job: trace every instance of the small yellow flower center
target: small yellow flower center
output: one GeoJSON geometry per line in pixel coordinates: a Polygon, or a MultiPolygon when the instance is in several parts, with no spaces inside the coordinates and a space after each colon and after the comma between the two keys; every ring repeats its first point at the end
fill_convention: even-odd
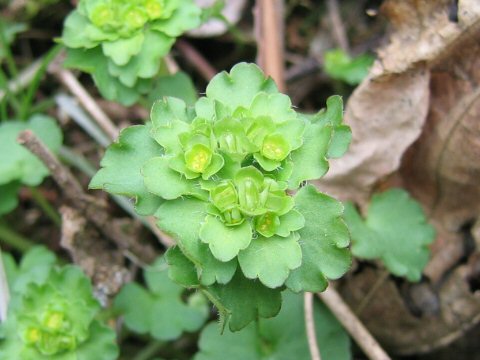
{"type": "Polygon", "coordinates": [[[266,137],[263,143],[261,153],[266,157],[272,160],[281,161],[287,156],[290,151],[290,147],[287,141],[282,136],[277,134],[273,134],[266,137]]]}
{"type": "Polygon", "coordinates": [[[212,156],[212,153],[210,149],[204,145],[198,144],[193,146],[190,150],[185,153],[185,159],[187,168],[191,171],[198,173],[203,173],[210,164],[212,156]]]}

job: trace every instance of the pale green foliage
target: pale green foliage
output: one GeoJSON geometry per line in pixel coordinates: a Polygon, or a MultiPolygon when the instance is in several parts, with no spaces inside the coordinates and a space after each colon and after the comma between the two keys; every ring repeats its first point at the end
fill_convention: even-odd
{"type": "Polygon", "coordinates": [[[103,96],[111,100],[116,100],[128,105],[137,101],[140,94],[146,94],[151,88],[152,80],[159,72],[162,58],[168,53],[176,38],[184,32],[199,25],[201,9],[191,0],[81,0],[76,10],[71,13],[65,21],[62,41],[68,48],[68,56],[65,64],[70,67],[77,68],[90,73],[103,96]]]}
{"type": "Polygon", "coordinates": [[[280,310],[281,292],[285,285],[296,291],[318,291],[324,289],[329,278],[337,278],[347,271],[350,261],[348,253],[348,232],[341,218],[343,208],[340,203],[309,188],[301,189],[295,198],[287,190],[297,190],[302,182],[323,176],[328,168],[328,159],[342,155],[347,149],[350,138],[349,128],[342,124],[343,103],[340,97],[330,97],[327,102],[327,109],[309,117],[295,112],[288,96],[279,93],[274,83],[256,65],[242,63],[214,77],[206,89],[206,96],[198,99],[193,108],[176,98],[165,98],[152,105],[151,124],[124,130],[117,144],[111,145],[102,163],[102,168],[92,180],[90,187],[136,197],[138,210],[145,210],[140,204],[147,199],[152,206],[141,213],[154,213],[160,228],[174,237],[179,247],[168,252],[167,259],[172,267],[171,277],[180,284],[202,290],[218,308],[224,320],[230,320],[229,329],[239,330],[258,317],[272,317],[280,310]]]}
{"type": "MultiPolygon", "coordinates": [[[[310,354],[306,336],[302,300],[302,296],[293,294],[285,291],[282,309],[276,318],[267,320],[261,319],[258,324],[251,324],[239,332],[233,333],[227,330],[222,335],[215,323],[209,324],[201,333],[199,344],[200,351],[195,355],[194,360],[221,360],[225,359],[234,360],[310,360],[310,354]]],[[[323,304],[316,303],[314,309],[317,340],[323,360],[347,360],[351,358],[350,351],[350,342],[347,334],[335,318],[323,304]]]]}
{"type": "Polygon", "coordinates": [[[148,290],[135,283],[126,284],[116,298],[114,306],[124,317],[125,325],[130,329],[139,333],[149,333],[152,337],[162,340],[173,340],[181,336],[183,331],[193,332],[199,329],[205,321],[208,314],[208,308],[205,299],[201,299],[198,294],[191,295],[186,305],[181,298],[184,288],[170,280],[164,258],[158,258],[152,266],[145,270],[144,275],[148,290]]]}
{"type": "Polygon", "coordinates": [[[38,186],[49,173],[47,169],[40,160],[17,142],[17,138],[21,131],[29,129],[45,143],[48,148],[54,152],[57,152],[61,145],[63,136],[61,130],[54,119],[43,115],[34,115],[27,122],[17,121],[6,121],[0,124],[0,215],[8,213],[18,205],[17,194],[18,190],[21,185],[38,186]]]}
{"type": "Polygon", "coordinates": [[[117,359],[118,353],[114,332],[95,319],[101,307],[93,296],[89,279],[76,266],[55,267],[55,256],[45,248],[37,247],[29,251],[22,259],[21,265],[17,267],[12,257],[4,254],[4,261],[12,296],[8,311],[7,319],[0,327],[0,357],[7,359],[38,360],[46,359],[67,360],[86,360],[94,358],[101,360],[117,359]]]}
{"type": "Polygon", "coordinates": [[[359,258],[370,259],[380,259],[392,274],[404,277],[411,281],[419,281],[423,270],[429,259],[429,251],[428,246],[433,240],[435,236],[434,228],[428,223],[420,204],[410,197],[408,193],[401,189],[392,189],[373,196],[365,219],[362,218],[351,203],[346,204],[345,219],[352,235],[352,253],[359,258]]]}
{"type": "Polygon", "coordinates": [[[370,55],[365,54],[354,58],[351,57],[341,49],[335,49],[326,52],[324,56],[324,69],[326,73],[335,79],[343,81],[351,85],[357,85],[367,76],[368,72],[374,61],[374,58],[370,55]]]}

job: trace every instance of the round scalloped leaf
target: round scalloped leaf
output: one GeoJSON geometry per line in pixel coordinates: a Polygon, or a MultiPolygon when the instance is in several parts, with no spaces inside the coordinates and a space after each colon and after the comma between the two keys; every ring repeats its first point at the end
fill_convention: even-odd
{"type": "MultiPolygon", "coordinates": [[[[259,325],[251,324],[241,331],[233,333],[228,330],[221,334],[217,323],[211,323],[205,327],[200,336],[199,345],[199,352],[195,355],[194,360],[221,360],[225,359],[234,360],[288,360],[297,359],[302,360],[310,359],[310,353],[305,328],[303,302],[303,296],[285,292],[281,311],[274,319],[260,319],[259,325]]],[[[323,360],[351,360],[350,340],[346,332],[341,325],[322,303],[316,301],[314,308],[315,332],[321,355],[323,360]]]]}
{"type": "Polygon", "coordinates": [[[142,47],[144,40],[144,36],[142,32],[136,35],[129,38],[119,39],[112,41],[102,43],[102,48],[104,55],[112,59],[115,64],[119,66],[124,66],[130,61],[133,56],[138,55],[142,47]]]}
{"type": "Polygon", "coordinates": [[[184,331],[191,332],[198,330],[204,323],[208,313],[194,304],[186,304],[182,299],[183,288],[170,280],[164,258],[159,258],[154,264],[145,271],[144,275],[147,283],[148,289],[134,283],[126,284],[116,297],[114,305],[124,316],[126,327],[138,333],[149,333],[152,337],[162,340],[172,340],[180,337],[184,331]]]}
{"type": "Polygon", "coordinates": [[[231,260],[237,256],[240,250],[246,249],[250,244],[252,240],[252,229],[249,222],[245,221],[239,225],[233,226],[227,226],[217,217],[208,214],[199,231],[199,236],[202,241],[208,245],[214,257],[223,262],[226,262],[231,260]]]}
{"type": "Polygon", "coordinates": [[[240,252],[238,256],[238,260],[243,273],[247,278],[252,279],[258,278],[265,286],[272,288],[276,288],[283,285],[289,275],[291,270],[298,268],[302,262],[302,251],[298,241],[299,237],[296,233],[292,233],[289,237],[285,238],[274,236],[268,238],[260,237],[253,240],[248,248],[240,252]]]}
{"type": "Polygon", "coordinates": [[[67,57],[64,62],[65,67],[78,69],[91,74],[95,83],[103,97],[109,100],[117,101],[126,106],[132,105],[139,99],[140,94],[148,92],[151,84],[151,80],[145,80],[137,82],[134,87],[128,87],[121,83],[119,79],[110,74],[108,70],[108,59],[104,56],[100,47],[96,47],[88,50],[82,49],[77,49],[67,48],[67,57]]]}
{"type": "Polygon", "coordinates": [[[139,78],[149,79],[155,76],[159,71],[161,62],[160,59],[166,55],[169,51],[174,42],[174,39],[155,31],[146,31],[144,40],[140,51],[132,57],[128,63],[122,66],[116,64],[112,61],[108,61],[108,70],[111,75],[119,79],[121,83],[128,87],[134,87],[139,78]]]}
{"type": "Polygon", "coordinates": [[[260,68],[254,64],[241,63],[234,66],[229,73],[225,72],[218,74],[212,79],[207,87],[206,93],[208,98],[218,100],[233,111],[239,107],[248,108],[256,95],[260,92],[273,93],[277,93],[278,90],[274,82],[271,78],[266,78],[260,68]]]}
{"type": "Polygon", "coordinates": [[[281,292],[279,289],[272,289],[263,285],[258,281],[246,279],[243,275],[241,271],[237,272],[231,281],[225,285],[216,284],[203,290],[219,311],[224,326],[228,322],[229,329],[232,331],[238,331],[244,328],[251,322],[259,318],[269,318],[277,315],[280,310],[282,301],[281,292]]]}
{"type": "Polygon", "coordinates": [[[327,285],[327,279],[338,279],[348,270],[351,264],[351,256],[348,247],[350,239],[348,229],[342,218],[343,210],[342,204],[336,200],[319,192],[313,185],[307,185],[298,191],[295,197],[296,208],[305,217],[305,226],[298,231],[302,250],[302,265],[292,272],[286,283],[289,288],[295,292],[304,291],[314,292],[323,291],[327,285]]]}
{"type": "Polygon", "coordinates": [[[223,262],[216,259],[209,250],[208,245],[201,242],[198,235],[200,230],[201,225],[204,221],[207,215],[205,202],[192,198],[185,198],[166,202],[162,204],[155,215],[158,225],[161,229],[174,237],[177,241],[180,248],[188,260],[195,264],[198,279],[202,285],[210,285],[216,282],[224,284],[229,282],[235,273],[237,266],[237,262],[235,259],[227,262],[223,262]]]}
{"type": "Polygon", "coordinates": [[[0,123],[0,185],[8,184],[13,181],[17,181],[29,186],[38,186],[49,173],[48,170],[38,158],[17,142],[17,137],[21,131],[29,129],[53,152],[57,152],[61,145],[63,136],[61,130],[54,119],[43,115],[33,115],[27,122],[19,121],[11,121],[0,123]]]}
{"type": "Polygon", "coordinates": [[[177,7],[169,18],[155,21],[151,26],[151,29],[162,32],[172,37],[178,37],[184,32],[192,29],[200,25],[200,21],[201,9],[191,0],[183,0],[177,4],[181,5],[177,7]]]}
{"type": "Polygon", "coordinates": [[[186,104],[181,100],[176,98],[168,97],[154,102],[151,112],[152,127],[151,134],[156,141],[164,148],[167,154],[175,154],[182,151],[182,146],[178,137],[182,133],[190,131],[190,124],[191,120],[187,112],[186,104]]]}
{"type": "Polygon", "coordinates": [[[405,277],[411,281],[420,281],[422,272],[428,261],[430,253],[428,246],[435,238],[435,230],[427,221],[426,217],[419,203],[409,196],[407,192],[401,189],[392,189],[379,194],[374,195],[369,206],[366,220],[362,219],[352,204],[346,204],[345,218],[352,236],[352,253],[358,257],[368,259],[380,259],[392,274],[405,277]]]}
{"type": "Polygon", "coordinates": [[[148,191],[144,184],[144,180],[141,171],[143,165],[150,159],[163,153],[162,147],[149,137],[149,126],[137,125],[123,130],[120,135],[118,142],[111,144],[108,148],[101,162],[101,168],[92,179],[89,185],[89,189],[102,189],[111,193],[133,197],[136,199],[136,208],[137,212],[143,215],[152,215],[163,201],[158,197],[148,191]]]}

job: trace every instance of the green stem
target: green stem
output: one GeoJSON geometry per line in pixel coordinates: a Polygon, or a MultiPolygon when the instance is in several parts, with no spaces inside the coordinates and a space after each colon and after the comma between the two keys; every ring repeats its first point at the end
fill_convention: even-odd
{"type": "Polygon", "coordinates": [[[15,63],[15,60],[12,53],[9,45],[4,35],[4,27],[0,25],[0,44],[2,47],[4,51],[5,58],[8,70],[9,70],[11,77],[17,77],[18,75],[18,70],[15,63]]]}
{"type": "Polygon", "coordinates": [[[53,222],[55,225],[60,226],[61,224],[61,219],[59,214],[58,213],[51,205],[41,192],[37,189],[33,187],[29,187],[32,197],[32,198],[37,204],[44,212],[53,222]]]}
{"type": "Polygon", "coordinates": [[[136,355],[133,359],[134,360],[147,360],[157,353],[159,349],[165,345],[165,342],[159,341],[152,341],[136,355]]]}
{"type": "Polygon", "coordinates": [[[31,82],[26,94],[23,98],[22,104],[20,112],[20,119],[25,120],[28,118],[29,113],[32,106],[33,99],[39,86],[41,80],[46,71],[48,66],[52,61],[58,54],[62,48],[62,44],[57,44],[51,49],[43,59],[40,66],[31,82]]]}
{"type": "Polygon", "coordinates": [[[14,248],[21,252],[25,252],[34,246],[35,244],[21,235],[17,233],[11,229],[6,225],[0,222],[0,239],[3,243],[8,245],[13,248],[14,248]]]}

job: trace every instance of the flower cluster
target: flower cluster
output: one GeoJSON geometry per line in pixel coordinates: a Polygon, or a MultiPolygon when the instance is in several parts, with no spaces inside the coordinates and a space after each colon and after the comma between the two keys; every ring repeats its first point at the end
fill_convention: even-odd
{"type": "MultiPolygon", "coordinates": [[[[95,319],[100,309],[99,303],[93,298],[91,286],[88,279],[79,268],[72,266],[66,266],[62,268],[53,268],[43,262],[35,266],[35,261],[44,259],[41,249],[36,249],[29,254],[28,273],[24,271],[13,283],[13,295],[6,322],[0,326],[0,357],[7,359],[15,359],[19,358],[27,360],[54,359],[88,359],[92,358],[108,360],[116,358],[118,352],[115,342],[115,333],[95,319]]],[[[21,273],[25,266],[15,272],[21,273]]],[[[28,261],[23,261],[23,266],[28,261]]]]}
{"type": "Polygon", "coordinates": [[[199,25],[201,9],[190,0],[81,0],[77,9],[70,14],[65,22],[62,40],[69,50],[65,65],[91,73],[103,96],[109,99],[119,101],[125,104],[132,104],[137,100],[140,93],[146,93],[150,88],[152,78],[158,73],[161,63],[161,58],[167,54],[176,38],[184,32],[199,25]]]}
{"type": "Polygon", "coordinates": [[[178,246],[167,251],[167,261],[171,266],[173,279],[185,286],[201,288],[225,315],[233,315],[229,328],[240,329],[257,315],[269,318],[279,311],[280,291],[286,286],[295,291],[321,291],[326,287],[326,278],[339,277],[349,267],[348,234],[341,218],[342,205],[308,186],[293,194],[304,181],[321,177],[328,169],[328,157],[341,155],[347,149],[350,132],[342,123],[342,106],[340,97],[329,98],[327,110],[310,117],[298,113],[293,109],[289,97],[278,92],[276,85],[254,64],[241,63],[233,67],[230,73],[222,73],[213,78],[207,88],[205,97],[200,98],[193,108],[188,108],[183,101],[175,98],[165,98],[154,103],[151,114],[151,123],[145,126],[134,126],[123,131],[117,144],[111,145],[102,161],[102,168],[92,180],[90,187],[135,197],[137,210],[141,214],[155,214],[160,228],[174,237],[178,246]],[[338,260],[330,270],[313,257],[325,254],[338,260]],[[317,222],[311,216],[317,212],[324,217],[317,222]],[[323,232],[323,238],[315,238],[318,231],[323,232]]]}

